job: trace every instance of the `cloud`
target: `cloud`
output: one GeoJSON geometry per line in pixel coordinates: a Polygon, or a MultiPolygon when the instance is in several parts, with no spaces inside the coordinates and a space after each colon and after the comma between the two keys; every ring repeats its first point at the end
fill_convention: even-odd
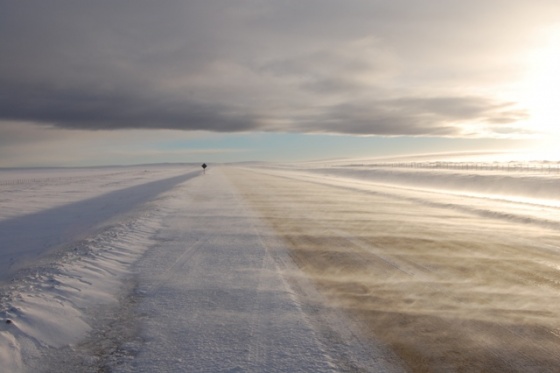
{"type": "Polygon", "coordinates": [[[133,128],[200,130],[200,129],[221,132],[234,132],[258,129],[256,121],[248,111],[238,112],[236,108],[213,102],[197,102],[184,98],[166,97],[166,95],[151,95],[141,92],[102,92],[91,89],[80,89],[62,90],[40,87],[27,89],[14,89],[0,104],[0,110],[5,120],[17,120],[54,125],[61,128],[99,130],[133,128]]]}
{"type": "Polygon", "coordinates": [[[3,11],[0,17],[0,120],[29,122],[62,128],[94,130],[123,128],[201,130],[220,132],[273,131],[294,132],[329,132],[374,135],[453,136],[476,135],[471,123],[479,123],[479,134],[500,134],[516,130],[511,124],[525,119],[528,114],[521,104],[488,93],[518,74],[518,65],[509,63],[539,24],[551,21],[559,13],[556,1],[476,1],[375,1],[293,0],[139,1],[130,2],[96,1],[48,2],[33,0],[18,2],[0,0],[3,11]]]}
{"type": "MultiPolygon", "coordinates": [[[[467,128],[471,128],[473,123],[483,126],[489,123],[494,124],[498,123],[509,124],[525,119],[526,113],[513,108],[515,104],[509,103],[498,103],[477,97],[433,97],[429,98],[411,97],[370,101],[365,103],[346,103],[330,107],[318,116],[318,122],[312,121],[305,128],[311,132],[333,132],[365,135],[373,133],[380,135],[444,136],[455,136],[474,135],[463,132],[467,128]]],[[[496,134],[505,133],[497,130],[496,134]]]]}
{"type": "Polygon", "coordinates": [[[335,43],[331,41],[328,46],[316,47],[301,54],[289,56],[285,59],[277,59],[265,64],[261,67],[262,71],[269,73],[284,79],[290,79],[296,84],[315,93],[328,94],[357,94],[374,89],[380,84],[395,76],[400,68],[401,62],[374,37],[335,43]]]}

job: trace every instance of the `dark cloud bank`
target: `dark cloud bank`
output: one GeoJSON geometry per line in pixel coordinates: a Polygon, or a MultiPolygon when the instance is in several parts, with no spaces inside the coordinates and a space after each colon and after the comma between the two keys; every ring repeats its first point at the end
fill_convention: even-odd
{"type": "MultiPolygon", "coordinates": [[[[421,2],[409,1],[384,2],[380,1],[209,1],[143,1],[125,2],[103,1],[0,1],[0,120],[32,122],[72,129],[160,128],[225,132],[253,131],[324,132],[379,135],[470,136],[464,125],[475,123],[496,134],[511,132],[511,125],[529,115],[514,102],[503,102],[491,97],[461,94],[456,75],[470,73],[472,66],[457,66],[450,72],[443,68],[440,74],[422,76],[423,72],[448,63],[442,56],[460,53],[473,57],[492,49],[494,35],[481,40],[477,47],[460,47],[449,38],[472,42],[481,35],[465,33],[480,27],[482,33],[505,2],[498,1],[489,6],[486,2],[440,1],[421,2]]],[[[545,15],[553,3],[541,2],[538,7],[525,2],[535,12],[545,15]]],[[[526,32],[532,24],[520,24],[517,32],[526,32]]],[[[511,7],[513,13],[524,10],[520,3],[511,7]]]]}

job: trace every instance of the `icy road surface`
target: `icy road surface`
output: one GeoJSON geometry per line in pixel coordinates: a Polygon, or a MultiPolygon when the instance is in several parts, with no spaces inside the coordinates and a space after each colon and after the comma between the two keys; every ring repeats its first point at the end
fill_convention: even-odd
{"type": "Polygon", "coordinates": [[[199,171],[162,166],[146,169],[98,170],[91,174],[50,176],[32,175],[13,182],[0,173],[0,245],[3,252],[0,291],[0,366],[7,372],[492,372],[557,372],[560,365],[560,213],[555,193],[530,193],[534,185],[547,192],[559,182],[557,176],[487,176],[476,192],[456,187],[461,180],[477,178],[476,171],[433,173],[446,178],[440,188],[411,181],[427,179],[426,172],[406,171],[406,182],[382,175],[377,171],[289,168],[266,166],[212,168],[205,176],[199,171]],[[503,194],[480,194],[480,187],[503,194]]]}
{"type": "MultiPolygon", "coordinates": [[[[292,261],[285,243],[251,208],[220,169],[202,175],[198,172],[178,174],[176,169],[156,175],[156,181],[132,182],[138,174],[114,175],[116,188],[98,196],[82,190],[82,199],[26,214],[6,217],[4,221],[4,242],[18,269],[3,273],[13,278],[2,285],[2,323],[0,330],[0,359],[4,370],[11,372],[348,372],[360,371],[401,372],[401,361],[386,347],[360,335],[358,327],[342,312],[332,309],[292,261]],[[30,239],[17,234],[26,228],[25,222],[56,244],[54,249],[45,249],[37,238],[30,239]],[[17,243],[29,248],[18,256],[17,243]],[[80,229],[64,230],[70,222],[80,229]]],[[[49,195],[57,188],[62,194],[69,183],[34,178],[49,195]]],[[[83,187],[96,183],[100,189],[107,183],[87,178],[75,180],[83,187]]],[[[46,205],[40,198],[41,187],[34,184],[33,195],[46,205]]],[[[12,190],[12,196],[26,194],[7,184],[12,190]]],[[[8,205],[17,205],[13,197],[8,205]]]]}
{"type": "MultiPolygon", "coordinates": [[[[289,260],[283,247],[276,244],[258,218],[253,215],[221,172],[209,172],[204,176],[186,184],[169,196],[163,227],[155,238],[156,244],[135,267],[138,278],[138,308],[134,313],[142,325],[140,351],[133,359],[118,363],[113,371],[120,372],[330,372],[341,371],[329,355],[303,310],[298,297],[287,283],[280,265],[289,260]]],[[[366,355],[362,358],[372,364],[365,368],[387,370],[383,361],[377,362],[366,355]]]]}

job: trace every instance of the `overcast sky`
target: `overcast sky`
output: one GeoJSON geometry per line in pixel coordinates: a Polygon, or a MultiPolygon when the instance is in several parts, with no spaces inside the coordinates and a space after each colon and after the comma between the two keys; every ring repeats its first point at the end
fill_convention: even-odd
{"type": "MultiPolygon", "coordinates": [[[[533,139],[557,124],[536,124],[537,111],[544,113],[557,105],[553,103],[543,108],[543,99],[557,92],[544,73],[547,61],[560,48],[560,0],[199,0],[199,1],[0,1],[0,166],[136,163],[211,159],[214,161],[262,159],[279,160],[364,155],[383,155],[391,150],[427,152],[433,144],[445,151],[455,148],[510,147],[524,139],[533,139]]],[[[554,117],[541,114],[542,123],[554,117]]]]}

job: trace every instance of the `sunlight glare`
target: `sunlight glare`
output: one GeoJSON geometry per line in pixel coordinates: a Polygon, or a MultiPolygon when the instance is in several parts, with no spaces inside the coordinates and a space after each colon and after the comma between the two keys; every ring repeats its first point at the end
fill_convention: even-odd
{"type": "Polygon", "coordinates": [[[531,130],[538,132],[544,135],[556,135],[560,136],[560,128],[558,119],[560,118],[560,68],[560,26],[549,33],[548,39],[544,47],[536,51],[531,57],[532,63],[532,67],[528,78],[526,102],[529,108],[531,116],[529,123],[531,130]]]}

